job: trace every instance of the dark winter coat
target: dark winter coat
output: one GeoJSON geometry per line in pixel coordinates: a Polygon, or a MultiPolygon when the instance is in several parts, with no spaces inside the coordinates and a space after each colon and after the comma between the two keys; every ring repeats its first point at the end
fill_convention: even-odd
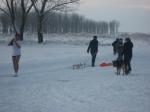
{"type": "Polygon", "coordinates": [[[118,56],[117,60],[123,60],[123,56],[124,48],[123,44],[118,44],[117,50],[118,54],[118,56]]]}
{"type": "Polygon", "coordinates": [[[94,55],[95,54],[98,52],[98,40],[96,39],[92,39],[94,40],[91,40],[87,50],[87,52],[91,51],[89,52],[94,55]]]}
{"type": "Polygon", "coordinates": [[[115,40],[112,44],[113,47],[116,47],[116,45],[118,41],[119,40],[115,40]]]}
{"type": "Polygon", "coordinates": [[[126,42],[124,44],[124,60],[127,61],[131,61],[132,55],[132,53],[133,43],[130,41],[126,42]]]}

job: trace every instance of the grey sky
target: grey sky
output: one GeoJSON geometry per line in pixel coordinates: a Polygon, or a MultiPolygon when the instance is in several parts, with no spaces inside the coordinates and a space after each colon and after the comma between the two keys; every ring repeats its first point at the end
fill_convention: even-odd
{"type": "Polygon", "coordinates": [[[81,1],[80,4],[79,8],[77,12],[78,12],[88,18],[93,19],[98,21],[101,20],[105,20],[107,21],[115,19],[119,21],[120,21],[120,31],[123,32],[137,32],[150,33],[150,0],[79,0],[81,1]]]}

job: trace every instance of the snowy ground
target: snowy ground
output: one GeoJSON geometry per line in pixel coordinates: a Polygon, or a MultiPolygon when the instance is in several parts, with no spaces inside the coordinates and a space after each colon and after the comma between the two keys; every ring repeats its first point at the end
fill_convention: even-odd
{"type": "MultiPolygon", "coordinates": [[[[103,68],[99,67],[99,64],[103,62],[111,62],[115,58],[112,53],[112,49],[111,46],[100,46],[99,51],[96,62],[97,67],[87,67],[83,69],[76,70],[72,70],[72,65],[85,62],[88,65],[90,65],[91,59],[90,55],[86,53],[87,45],[47,44],[42,45],[32,44],[26,44],[22,46],[22,54],[20,66],[20,70],[19,77],[13,77],[13,71],[11,63],[11,48],[4,44],[0,44],[0,108],[0,112],[150,112],[150,85],[149,87],[150,79],[150,62],[149,64],[150,57],[149,48],[150,50],[150,45],[143,41],[134,41],[134,54],[132,63],[133,67],[132,73],[128,76],[115,76],[115,68],[111,67],[103,68]]],[[[103,40],[104,43],[113,40],[103,40]]]]}

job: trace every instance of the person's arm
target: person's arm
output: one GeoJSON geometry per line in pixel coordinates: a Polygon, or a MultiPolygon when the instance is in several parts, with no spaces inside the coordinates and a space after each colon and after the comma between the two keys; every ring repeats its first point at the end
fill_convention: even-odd
{"type": "Polygon", "coordinates": [[[115,44],[115,42],[113,42],[112,45],[113,47],[115,44]]]}
{"type": "Polygon", "coordinates": [[[98,49],[99,43],[97,40],[97,52],[98,54],[98,49]]]}
{"type": "Polygon", "coordinates": [[[91,47],[91,43],[90,41],[87,51],[88,54],[91,47]]]}
{"type": "Polygon", "coordinates": [[[21,48],[21,46],[15,39],[14,41],[15,43],[18,48],[21,48]]]}
{"type": "Polygon", "coordinates": [[[12,40],[8,43],[8,47],[9,46],[13,45],[13,39],[10,39],[12,40]]]}
{"type": "Polygon", "coordinates": [[[132,49],[133,47],[133,42],[132,44],[132,49]]]}

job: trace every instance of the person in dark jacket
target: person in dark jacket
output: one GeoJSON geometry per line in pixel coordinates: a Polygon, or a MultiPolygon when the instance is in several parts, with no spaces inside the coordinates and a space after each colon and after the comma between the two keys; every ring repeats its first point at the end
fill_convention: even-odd
{"type": "Polygon", "coordinates": [[[118,55],[117,60],[119,61],[123,61],[123,54],[124,48],[123,43],[123,39],[119,39],[118,41],[117,50],[118,55]]]}
{"type": "Polygon", "coordinates": [[[114,55],[116,55],[117,51],[117,47],[119,40],[119,38],[118,38],[112,43],[114,55]]]}
{"type": "Polygon", "coordinates": [[[93,40],[90,41],[87,51],[88,54],[90,50],[90,52],[92,57],[92,67],[96,66],[95,65],[95,61],[98,51],[98,43],[97,36],[93,36],[93,40]]]}
{"type": "Polygon", "coordinates": [[[131,69],[131,64],[132,54],[133,44],[130,39],[131,38],[127,38],[125,39],[124,48],[124,57],[125,69],[125,73],[128,74],[131,72],[132,68],[131,69]]]}

